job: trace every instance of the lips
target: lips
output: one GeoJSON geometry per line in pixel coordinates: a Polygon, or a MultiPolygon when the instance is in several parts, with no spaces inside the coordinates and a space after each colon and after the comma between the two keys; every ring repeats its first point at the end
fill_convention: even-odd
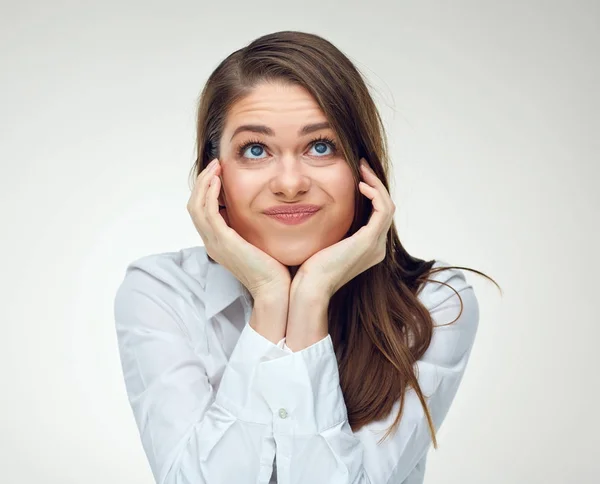
{"type": "Polygon", "coordinates": [[[304,205],[290,205],[288,206],[284,205],[274,206],[264,211],[265,214],[270,215],[293,214],[310,214],[314,213],[322,208],[316,205],[302,204],[304,205]]]}
{"type": "Polygon", "coordinates": [[[308,220],[313,217],[317,213],[314,211],[312,212],[306,212],[286,213],[282,213],[269,215],[269,217],[282,223],[288,225],[297,225],[302,223],[308,220]]]}

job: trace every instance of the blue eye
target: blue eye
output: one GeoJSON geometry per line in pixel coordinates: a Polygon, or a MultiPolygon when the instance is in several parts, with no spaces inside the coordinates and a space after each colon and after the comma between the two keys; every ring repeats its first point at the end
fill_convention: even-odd
{"type": "MultiPolygon", "coordinates": [[[[258,157],[264,150],[263,146],[259,143],[254,143],[256,144],[247,145],[245,146],[249,146],[251,154],[258,157]]],[[[242,153],[243,155],[246,151],[248,149],[244,147],[243,151],[242,149],[242,153]]],[[[249,158],[252,159],[254,158],[249,158]]]]}
{"type": "MultiPolygon", "coordinates": [[[[311,148],[315,148],[316,152],[320,154],[315,157],[319,158],[323,158],[337,154],[337,149],[335,141],[330,138],[323,136],[310,140],[309,144],[311,148]],[[328,146],[331,150],[331,153],[326,153],[328,146]]],[[[260,156],[265,150],[265,145],[258,140],[252,140],[243,144],[237,148],[237,156],[253,160],[262,159],[260,156]],[[246,156],[246,152],[250,147],[250,153],[257,158],[250,156],[246,156]]]]}
{"type": "MultiPolygon", "coordinates": [[[[319,142],[314,143],[312,147],[319,153],[323,155],[328,153],[325,153],[328,147],[328,144],[324,142],[319,141],[319,142]]],[[[332,146],[332,151],[332,155],[334,150],[332,146]]]]}

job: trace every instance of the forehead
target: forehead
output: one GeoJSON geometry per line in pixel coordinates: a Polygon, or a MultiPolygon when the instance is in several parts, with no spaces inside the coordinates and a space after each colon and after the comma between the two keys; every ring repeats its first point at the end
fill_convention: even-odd
{"type": "Polygon", "coordinates": [[[290,123],[294,125],[303,124],[307,122],[324,121],[325,116],[320,107],[312,95],[302,86],[279,83],[263,83],[254,87],[250,93],[232,105],[227,116],[225,130],[234,130],[236,124],[249,122],[279,125],[290,123]]]}

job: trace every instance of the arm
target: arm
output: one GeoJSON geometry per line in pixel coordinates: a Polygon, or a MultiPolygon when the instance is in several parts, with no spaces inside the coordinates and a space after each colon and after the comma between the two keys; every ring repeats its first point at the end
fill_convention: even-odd
{"type": "MultiPolygon", "coordinates": [[[[151,272],[135,267],[129,270],[115,297],[114,310],[119,351],[127,393],[144,449],[156,482],[162,484],[206,483],[215,484],[223,482],[247,483],[268,482],[271,473],[275,448],[271,430],[273,414],[256,390],[255,373],[260,362],[279,358],[289,354],[260,334],[249,324],[245,326],[227,364],[217,392],[208,380],[206,368],[211,362],[203,331],[206,322],[200,320],[197,310],[176,292],[169,283],[151,272]],[[190,320],[202,336],[194,339],[188,336],[190,320]]],[[[256,302],[252,320],[264,319],[261,304],[256,302]]]]}
{"type": "MultiPolygon", "coordinates": [[[[380,444],[377,443],[398,414],[399,402],[383,421],[373,422],[354,433],[348,424],[346,408],[340,386],[337,363],[330,335],[305,347],[311,340],[290,331],[293,321],[289,318],[286,342],[292,350],[299,348],[291,357],[262,363],[259,369],[261,389],[269,405],[286,409],[287,417],[274,422],[273,433],[277,448],[278,476],[282,484],[296,484],[312,482],[326,482],[330,484],[386,484],[405,482],[412,473],[422,472],[431,439],[424,410],[414,391],[410,390],[406,393],[403,414],[398,429],[380,444]]],[[[455,270],[447,270],[432,276],[437,280],[442,280],[455,288],[462,298],[464,307],[461,315],[453,324],[435,328],[431,345],[417,364],[419,383],[428,403],[436,431],[440,427],[451,405],[463,376],[468,361],[478,325],[479,311],[473,288],[467,284],[463,274],[455,270]]],[[[458,316],[461,304],[455,291],[434,282],[425,302],[436,326],[451,322],[458,316]]],[[[322,316],[322,307],[313,304],[301,306],[306,308],[300,321],[311,321],[322,316]]]]}

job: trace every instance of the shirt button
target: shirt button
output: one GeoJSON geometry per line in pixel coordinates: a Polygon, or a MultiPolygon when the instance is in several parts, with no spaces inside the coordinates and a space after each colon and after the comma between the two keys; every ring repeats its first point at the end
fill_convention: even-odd
{"type": "Polygon", "coordinates": [[[285,408],[281,408],[280,410],[279,408],[279,414],[280,418],[284,419],[287,418],[288,415],[286,410],[285,408]]]}

